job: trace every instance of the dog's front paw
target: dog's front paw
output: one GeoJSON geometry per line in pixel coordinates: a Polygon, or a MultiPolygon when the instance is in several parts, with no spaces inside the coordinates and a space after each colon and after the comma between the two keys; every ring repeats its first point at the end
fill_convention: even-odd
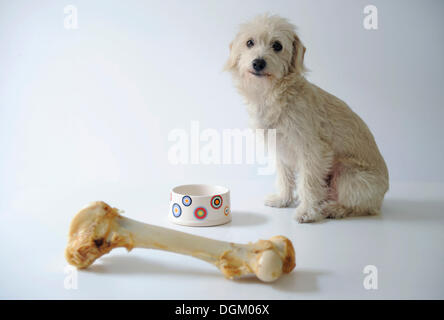
{"type": "Polygon", "coordinates": [[[290,198],[286,198],[278,194],[271,194],[267,196],[266,195],[264,202],[264,203],[266,206],[282,208],[284,207],[288,207],[293,201],[294,200],[290,198]]]}
{"type": "Polygon", "coordinates": [[[319,221],[325,218],[322,214],[320,210],[313,207],[307,207],[306,205],[300,204],[296,210],[295,217],[296,220],[300,223],[309,223],[319,221]]]}

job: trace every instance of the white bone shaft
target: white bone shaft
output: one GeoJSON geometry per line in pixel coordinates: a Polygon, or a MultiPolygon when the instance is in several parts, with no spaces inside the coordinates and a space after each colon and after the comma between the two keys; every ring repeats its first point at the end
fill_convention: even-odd
{"type": "Polygon", "coordinates": [[[125,217],[121,217],[118,221],[119,225],[131,232],[134,243],[134,247],[157,249],[169,251],[192,256],[206,261],[210,263],[215,264],[223,253],[228,250],[242,251],[247,250],[248,246],[240,244],[234,244],[226,242],[193,235],[182,232],[161,227],[147,224],[125,217]]]}

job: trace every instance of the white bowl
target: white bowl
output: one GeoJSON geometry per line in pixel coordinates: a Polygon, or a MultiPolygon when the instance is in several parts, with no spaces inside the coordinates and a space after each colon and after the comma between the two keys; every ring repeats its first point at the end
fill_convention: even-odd
{"type": "Polygon", "coordinates": [[[230,192],[226,187],[219,186],[196,184],[177,186],[171,190],[169,212],[168,217],[170,221],[176,224],[190,226],[211,226],[224,224],[231,221],[230,192]]]}

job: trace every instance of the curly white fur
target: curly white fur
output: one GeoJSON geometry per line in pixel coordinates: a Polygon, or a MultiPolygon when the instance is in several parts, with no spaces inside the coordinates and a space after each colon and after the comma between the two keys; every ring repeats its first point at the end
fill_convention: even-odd
{"type": "Polygon", "coordinates": [[[311,222],[326,218],[340,218],[353,215],[374,215],[379,213],[383,199],[389,185],[388,170],[369,129],[360,117],[356,114],[341,100],[306,80],[304,62],[305,47],[295,32],[295,27],[285,19],[274,15],[260,15],[250,22],[242,25],[238,34],[230,45],[230,55],[224,69],[231,71],[239,92],[246,98],[249,114],[255,128],[277,129],[277,181],[278,193],[266,198],[265,204],[274,207],[286,207],[295,200],[294,191],[296,189],[299,202],[296,212],[296,217],[299,222],[311,222]],[[266,60],[266,66],[258,76],[252,66],[252,61],[259,58],[266,60]],[[282,50],[276,52],[272,46],[277,40],[282,44],[282,50]],[[246,46],[247,40],[252,40],[254,46],[246,46]]]}

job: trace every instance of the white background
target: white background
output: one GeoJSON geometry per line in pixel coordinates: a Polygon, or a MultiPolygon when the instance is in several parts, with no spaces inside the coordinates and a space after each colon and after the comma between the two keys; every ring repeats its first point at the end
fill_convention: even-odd
{"type": "Polygon", "coordinates": [[[444,3],[440,1],[372,1],[379,11],[379,30],[371,31],[362,28],[364,1],[175,1],[0,1],[0,193],[1,235],[0,298],[307,298],[443,298],[443,241],[444,146],[442,133],[444,66],[442,60],[444,53],[444,3]],[[292,218],[292,209],[273,209],[262,206],[262,197],[273,190],[273,176],[259,176],[255,165],[171,165],[168,161],[168,133],[175,128],[189,129],[191,120],[198,120],[202,129],[246,128],[248,119],[242,101],[222,67],[228,55],[228,46],[239,24],[262,12],[280,13],[296,25],[307,50],[305,58],[310,80],[347,102],[368,124],[389,167],[391,186],[381,217],[331,221],[314,225],[298,225],[292,218]],[[103,200],[126,211],[128,215],[144,221],[230,241],[248,242],[282,233],[295,242],[299,266],[292,276],[270,287],[253,281],[230,282],[222,278],[215,269],[191,258],[158,252],[116,252],[89,271],[79,273],[79,290],[64,290],[63,253],[70,220],[77,210],[92,200],[103,200]],[[170,187],[184,183],[207,183],[225,185],[232,190],[233,224],[222,227],[201,229],[172,226],[166,220],[170,187]],[[380,272],[380,289],[375,292],[364,291],[362,268],[368,264],[378,265],[380,272]],[[63,7],[73,4],[78,10],[78,30],[65,30],[63,7]]]}

